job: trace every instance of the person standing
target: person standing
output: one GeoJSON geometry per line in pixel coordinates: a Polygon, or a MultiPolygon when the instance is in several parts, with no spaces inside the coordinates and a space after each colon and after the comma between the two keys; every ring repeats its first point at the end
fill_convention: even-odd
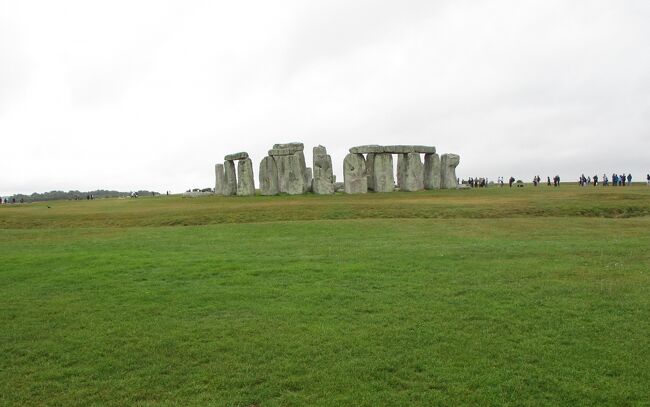
{"type": "Polygon", "coordinates": [[[629,186],[633,185],[632,184],[632,177],[631,173],[628,173],[627,177],[628,185],[629,186]]]}
{"type": "Polygon", "coordinates": [[[649,187],[650,185],[650,174],[647,174],[647,183],[649,187]]]}

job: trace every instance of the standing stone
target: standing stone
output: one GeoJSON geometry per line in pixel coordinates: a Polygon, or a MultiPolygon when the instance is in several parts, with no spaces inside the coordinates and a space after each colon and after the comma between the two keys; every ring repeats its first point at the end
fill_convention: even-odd
{"type": "Polygon", "coordinates": [[[225,181],[223,189],[223,195],[229,196],[231,195],[235,195],[237,191],[237,185],[236,172],[235,168],[234,161],[224,161],[224,171],[225,181]]]}
{"type": "Polygon", "coordinates": [[[458,185],[455,170],[460,161],[460,157],[455,154],[443,154],[441,157],[441,187],[444,189],[450,189],[457,188],[458,185]]]}
{"type": "Polygon", "coordinates": [[[441,166],[440,159],[438,154],[425,154],[424,165],[424,188],[428,190],[439,189],[441,185],[441,166]]]}
{"type": "Polygon", "coordinates": [[[306,167],[306,178],[307,192],[312,192],[313,178],[313,172],[311,167],[306,167]]]}
{"type": "Polygon", "coordinates": [[[249,158],[238,161],[237,170],[237,175],[238,179],[237,186],[237,196],[254,196],[255,194],[254,176],[252,162],[253,161],[249,158]]]}
{"type": "Polygon", "coordinates": [[[222,164],[216,164],[215,167],[215,194],[218,195],[223,195],[223,192],[225,184],[225,178],[224,165],[222,164]]]}
{"type": "Polygon", "coordinates": [[[308,189],[306,183],[307,179],[305,159],[302,150],[289,155],[273,156],[278,169],[278,187],[280,193],[286,193],[292,195],[304,194],[308,189]]]}
{"type": "Polygon", "coordinates": [[[366,168],[367,180],[368,190],[373,191],[375,190],[374,181],[374,171],[375,153],[368,153],[366,156],[366,168]]]}
{"type": "Polygon", "coordinates": [[[321,195],[334,193],[334,185],[335,179],[333,175],[333,172],[331,156],[327,154],[326,148],[322,146],[313,147],[313,178],[312,189],[313,193],[321,195]]]}
{"type": "Polygon", "coordinates": [[[350,153],[345,157],[343,170],[344,174],[344,185],[345,193],[350,194],[367,193],[367,181],[365,160],[362,154],[356,154],[350,153]]]}
{"type": "Polygon", "coordinates": [[[401,191],[410,191],[408,192],[418,191],[424,189],[424,168],[420,158],[420,153],[405,153],[398,155],[398,182],[401,191]]]}
{"type": "Polygon", "coordinates": [[[272,156],[266,156],[260,163],[259,175],[259,179],[260,191],[262,195],[276,195],[279,193],[278,184],[278,173],[275,161],[272,156]]]}
{"type": "Polygon", "coordinates": [[[384,153],[379,154],[375,154],[373,158],[373,186],[375,192],[390,192],[394,191],[393,161],[392,154],[384,153]]]}

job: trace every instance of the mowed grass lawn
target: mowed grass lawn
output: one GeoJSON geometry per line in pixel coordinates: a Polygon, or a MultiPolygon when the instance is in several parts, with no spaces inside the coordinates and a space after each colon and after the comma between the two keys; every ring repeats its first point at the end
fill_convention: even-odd
{"type": "Polygon", "coordinates": [[[380,194],[353,196],[154,198],[43,203],[0,208],[0,405],[217,405],[222,406],[339,405],[650,405],[650,187],[588,188],[565,187],[380,194]]]}

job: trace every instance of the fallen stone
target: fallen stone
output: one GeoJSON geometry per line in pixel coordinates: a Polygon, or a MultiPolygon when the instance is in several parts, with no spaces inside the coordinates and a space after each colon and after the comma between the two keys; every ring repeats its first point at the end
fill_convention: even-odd
{"type": "Polygon", "coordinates": [[[238,161],[237,168],[237,175],[238,179],[237,186],[237,196],[254,196],[255,194],[254,176],[252,162],[251,158],[247,158],[242,160],[238,161]]]}
{"type": "Polygon", "coordinates": [[[222,164],[216,164],[215,167],[215,194],[218,195],[223,195],[223,192],[225,184],[225,178],[224,165],[222,164]]]}
{"type": "Polygon", "coordinates": [[[225,156],[224,159],[224,161],[242,160],[249,158],[249,156],[247,152],[240,152],[238,153],[230,154],[225,156]]]}
{"type": "Polygon", "coordinates": [[[347,194],[352,194],[367,193],[367,181],[365,160],[363,155],[349,153],[344,160],[344,189],[347,194]]]}
{"type": "Polygon", "coordinates": [[[337,192],[344,192],[345,188],[344,183],[342,182],[335,182],[334,185],[334,191],[337,192]]]}
{"type": "Polygon", "coordinates": [[[424,169],[418,153],[398,154],[398,182],[400,190],[410,192],[422,190],[424,189],[424,182],[423,178],[424,174],[424,169]]]}
{"type": "Polygon", "coordinates": [[[387,153],[383,153],[379,154],[375,154],[373,158],[373,190],[376,192],[390,192],[394,191],[393,161],[392,155],[387,153]]]}
{"type": "Polygon", "coordinates": [[[223,195],[229,196],[231,195],[235,195],[237,191],[237,186],[236,171],[234,161],[224,161],[224,171],[225,181],[223,189],[223,195]]]}
{"type": "Polygon", "coordinates": [[[460,161],[460,157],[455,154],[443,154],[441,157],[441,188],[446,189],[450,189],[457,188],[457,179],[455,169],[458,165],[460,161]]]}
{"type": "Polygon", "coordinates": [[[263,195],[276,195],[279,193],[278,184],[278,173],[275,161],[273,157],[267,156],[260,163],[259,175],[260,193],[263,195]]]}
{"type": "Polygon", "coordinates": [[[441,188],[441,166],[440,159],[438,154],[425,154],[424,165],[424,188],[428,190],[437,189],[441,188]]]}

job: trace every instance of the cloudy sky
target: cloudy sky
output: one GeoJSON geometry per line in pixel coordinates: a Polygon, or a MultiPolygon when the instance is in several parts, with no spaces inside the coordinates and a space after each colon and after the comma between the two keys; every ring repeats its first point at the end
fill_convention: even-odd
{"type": "Polygon", "coordinates": [[[434,144],[440,153],[451,152],[461,154],[458,176],[511,176],[524,179],[557,174],[572,180],[580,174],[632,172],[638,180],[650,171],[650,1],[644,0],[380,1],[376,0],[216,1],[0,1],[0,194],[68,189],[171,190],[176,192],[214,184],[214,165],[230,152],[249,151],[256,167],[273,143],[303,141],[309,163],[313,145],[327,146],[339,177],[347,148],[362,144],[434,144]]]}

